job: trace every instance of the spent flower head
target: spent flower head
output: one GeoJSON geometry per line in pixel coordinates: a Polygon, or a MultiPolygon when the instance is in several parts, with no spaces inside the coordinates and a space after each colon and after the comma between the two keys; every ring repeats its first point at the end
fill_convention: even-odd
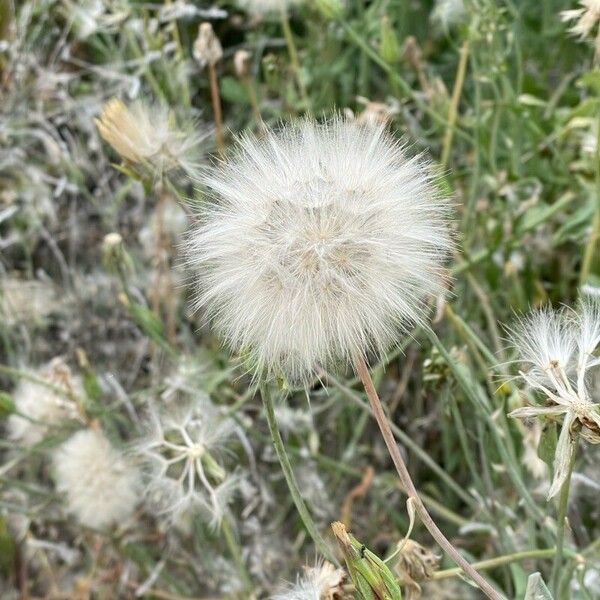
{"type": "Polygon", "coordinates": [[[160,515],[168,515],[177,520],[194,512],[200,513],[214,526],[218,526],[239,482],[235,475],[228,474],[221,459],[227,450],[226,446],[236,432],[236,423],[231,419],[224,417],[207,396],[202,395],[197,401],[170,406],[168,410],[159,411],[155,408],[150,409],[149,430],[147,436],[136,445],[136,453],[144,464],[147,476],[146,493],[149,505],[160,515]]]}
{"type": "Polygon", "coordinates": [[[99,117],[94,121],[102,138],[107,142],[127,161],[133,166],[143,168],[154,178],[158,179],[170,172],[181,171],[190,176],[197,174],[200,154],[200,146],[206,137],[206,133],[198,131],[192,123],[181,129],[175,125],[173,114],[165,105],[151,105],[138,100],[127,107],[120,99],[114,98],[106,103],[99,117]]]}
{"type": "Polygon", "coordinates": [[[548,499],[557,494],[568,475],[569,466],[576,448],[571,430],[575,427],[583,427],[582,436],[594,443],[600,443],[600,404],[594,402],[590,392],[590,374],[600,363],[597,351],[600,341],[600,303],[594,299],[583,299],[576,311],[566,310],[539,309],[520,319],[511,333],[512,340],[519,353],[521,361],[529,366],[529,370],[519,372],[522,379],[534,389],[542,393],[548,401],[549,405],[521,407],[513,411],[510,416],[523,418],[539,416],[557,417],[564,416],[554,461],[554,476],[548,495],[548,499]]]}
{"type": "Polygon", "coordinates": [[[427,299],[442,292],[444,285],[443,263],[452,245],[447,222],[448,204],[435,187],[426,164],[420,157],[407,158],[403,146],[380,126],[359,125],[337,117],[323,125],[306,119],[260,137],[242,136],[237,154],[204,176],[204,182],[212,191],[215,201],[206,206],[199,225],[193,230],[188,246],[189,261],[196,274],[198,308],[205,307],[215,327],[231,348],[247,354],[255,373],[285,377],[292,382],[304,383],[319,369],[354,363],[357,357],[379,357],[397,342],[399,333],[409,325],[423,321],[427,299]]]}
{"type": "Polygon", "coordinates": [[[120,524],[131,515],[138,501],[139,485],[139,477],[137,471],[123,454],[112,445],[100,430],[92,429],[85,429],[74,434],[54,452],[53,458],[56,486],[59,491],[65,494],[69,511],[85,526],[101,529],[115,523],[120,524]]]}

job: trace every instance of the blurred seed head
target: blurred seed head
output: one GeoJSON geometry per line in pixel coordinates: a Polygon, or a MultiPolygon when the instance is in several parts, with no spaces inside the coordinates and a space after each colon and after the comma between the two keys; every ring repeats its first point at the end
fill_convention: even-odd
{"type": "Polygon", "coordinates": [[[166,106],[150,105],[137,100],[128,107],[120,99],[114,98],[106,103],[99,117],[94,121],[102,138],[112,146],[123,158],[134,166],[143,167],[148,175],[157,179],[170,172],[181,171],[192,177],[197,174],[202,143],[206,137],[205,133],[194,130],[194,124],[190,124],[184,129],[177,128],[173,121],[173,116],[166,106]]]}
{"type": "Polygon", "coordinates": [[[439,25],[442,30],[446,31],[456,26],[465,21],[468,14],[465,5],[464,0],[436,0],[435,6],[431,14],[431,20],[435,23],[439,25]]]}
{"type": "Polygon", "coordinates": [[[74,398],[83,396],[83,386],[80,378],[72,375],[71,371],[61,358],[56,358],[44,367],[37,371],[31,371],[31,375],[40,380],[40,383],[25,378],[21,379],[13,393],[13,400],[18,414],[12,414],[8,420],[8,434],[10,438],[26,447],[30,447],[40,442],[48,433],[53,426],[57,426],[68,420],[77,418],[77,410],[74,398]]]}
{"type": "Polygon", "coordinates": [[[353,363],[357,356],[380,357],[399,340],[399,333],[415,323],[424,323],[428,299],[444,292],[444,261],[452,245],[448,224],[448,203],[436,188],[427,164],[419,157],[407,158],[403,146],[390,136],[383,127],[361,126],[338,117],[323,125],[307,119],[257,138],[251,135],[241,138],[237,154],[203,177],[203,181],[215,198],[206,208],[188,243],[188,256],[197,288],[196,308],[205,308],[215,327],[232,349],[247,354],[251,370],[260,375],[284,376],[291,382],[305,383],[320,367],[333,369],[353,363]]]}
{"type": "Polygon", "coordinates": [[[235,52],[234,57],[234,69],[237,77],[241,79],[247,78],[249,74],[251,54],[246,50],[242,49],[235,52]]]}
{"type": "MultiPolygon", "coordinates": [[[[574,22],[568,31],[573,35],[583,39],[587,38],[592,34],[594,29],[600,21],[600,0],[580,0],[579,4],[579,8],[562,11],[560,14],[563,22],[574,22]]],[[[600,40],[598,35],[595,35],[595,46],[596,56],[600,55],[600,40]]]]}
{"type": "Polygon", "coordinates": [[[295,584],[289,585],[287,588],[272,596],[272,600],[337,600],[342,598],[343,586],[346,575],[344,570],[336,567],[327,561],[323,561],[315,563],[315,566],[305,566],[303,574],[297,577],[295,584]]]}
{"type": "Polygon", "coordinates": [[[54,474],[57,489],[66,495],[68,511],[76,516],[81,524],[92,528],[103,529],[112,524],[122,524],[132,513],[138,501],[139,487],[139,478],[137,472],[121,452],[115,449],[99,429],[85,429],[74,434],[56,450],[53,456],[54,474]]]}
{"type": "Polygon", "coordinates": [[[14,277],[5,277],[0,284],[0,295],[1,317],[7,325],[11,326],[21,323],[33,324],[43,322],[60,304],[53,286],[49,281],[25,280],[14,277]]]}
{"type": "Polygon", "coordinates": [[[198,35],[194,43],[193,50],[193,55],[195,59],[203,69],[207,66],[215,66],[221,59],[223,55],[223,50],[220,42],[218,38],[215,34],[212,25],[208,22],[200,23],[198,35]]]}
{"type": "Polygon", "coordinates": [[[223,464],[222,458],[227,449],[227,445],[236,432],[236,424],[232,419],[224,418],[206,395],[201,395],[194,403],[190,402],[161,411],[151,407],[147,435],[136,444],[135,453],[144,465],[146,474],[146,496],[149,507],[159,515],[164,515],[176,521],[194,513],[201,514],[214,528],[219,525],[240,483],[237,477],[229,474],[223,464]]]}

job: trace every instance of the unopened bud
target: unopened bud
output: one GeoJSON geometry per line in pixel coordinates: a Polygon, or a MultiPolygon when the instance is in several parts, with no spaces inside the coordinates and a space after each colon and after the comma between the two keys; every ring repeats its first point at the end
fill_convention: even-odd
{"type": "Polygon", "coordinates": [[[199,64],[202,69],[208,66],[213,66],[221,60],[223,53],[221,44],[214,32],[212,25],[208,22],[200,23],[198,36],[194,43],[193,50],[193,55],[195,59],[199,64]]]}
{"type": "Polygon", "coordinates": [[[381,22],[380,37],[381,35],[380,50],[380,55],[387,63],[394,63],[399,61],[401,56],[401,50],[396,33],[388,17],[384,16],[381,22]]]}
{"type": "Polygon", "coordinates": [[[243,79],[247,78],[249,73],[250,63],[251,54],[247,51],[242,49],[235,52],[233,61],[235,72],[238,78],[243,79]]]}
{"type": "Polygon", "coordinates": [[[105,236],[102,243],[102,258],[105,268],[109,271],[114,272],[120,269],[129,269],[131,266],[131,260],[125,248],[122,236],[116,232],[112,232],[105,236]]]}

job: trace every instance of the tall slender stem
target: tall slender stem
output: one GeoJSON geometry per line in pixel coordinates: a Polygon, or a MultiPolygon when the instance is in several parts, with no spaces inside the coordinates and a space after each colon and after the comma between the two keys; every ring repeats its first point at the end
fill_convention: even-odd
{"type": "Polygon", "coordinates": [[[469,41],[465,40],[460,50],[460,54],[458,67],[452,96],[447,118],[448,122],[444,138],[441,159],[440,161],[443,169],[447,167],[454,134],[454,130],[458,114],[458,109],[466,72],[467,61],[469,53],[469,41]]]}
{"type": "Polygon", "coordinates": [[[278,427],[274,411],[273,403],[270,391],[266,383],[260,384],[260,391],[273,444],[294,503],[303,522],[316,547],[322,555],[334,564],[338,564],[337,560],[324,540],[318,530],[303,499],[298,485],[278,427]]]}
{"type": "Polygon", "coordinates": [[[418,493],[395,441],[393,434],[366,364],[362,357],[357,357],[356,362],[357,372],[363,384],[377,422],[389,452],[408,497],[413,500],[413,505],[419,517],[432,536],[464,572],[470,578],[477,584],[487,597],[493,600],[501,600],[502,596],[479,574],[448,540],[437,526],[429,514],[418,493]]]}
{"type": "Polygon", "coordinates": [[[224,144],[222,118],[222,111],[216,69],[214,64],[209,63],[208,68],[211,98],[213,109],[215,125],[215,131],[217,146],[220,153],[223,153],[224,149],[224,144]]]}
{"type": "Polygon", "coordinates": [[[293,72],[298,85],[301,97],[306,109],[310,108],[307,90],[302,76],[299,59],[290,24],[287,9],[284,3],[280,0],[280,14],[282,27],[287,46],[293,72]]]}
{"type": "Polygon", "coordinates": [[[570,461],[568,475],[561,488],[559,498],[559,502],[557,515],[556,554],[554,558],[551,579],[551,589],[558,599],[559,584],[563,561],[563,552],[565,525],[567,514],[570,486],[577,450],[579,439],[579,434],[576,430],[573,435],[573,443],[574,447],[570,461]]]}

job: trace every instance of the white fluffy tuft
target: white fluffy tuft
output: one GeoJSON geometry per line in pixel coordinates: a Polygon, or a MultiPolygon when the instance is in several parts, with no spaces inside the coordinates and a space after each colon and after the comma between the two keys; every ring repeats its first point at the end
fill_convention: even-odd
{"type": "Polygon", "coordinates": [[[130,465],[122,454],[110,444],[101,431],[87,429],[74,433],[54,454],[54,472],[57,489],[66,494],[68,508],[83,525],[93,528],[101,529],[124,520],[132,513],[138,500],[139,482],[137,471],[130,465]]]}
{"type": "Polygon", "coordinates": [[[407,158],[401,145],[381,126],[359,125],[338,117],[324,125],[307,119],[258,138],[251,135],[241,138],[238,154],[203,177],[205,182],[216,199],[206,207],[202,223],[193,231],[188,248],[189,260],[196,274],[198,291],[196,308],[204,307],[218,332],[234,350],[252,353],[253,371],[286,376],[291,382],[305,382],[319,367],[328,368],[353,362],[358,355],[379,357],[398,341],[398,335],[410,325],[423,321],[427,299],[444,291],[443,263],[452,247],[448,224],[449,202],[437,192],[428,167],[420,157],[407,158]]]}
{"type": "Polygon", "coordinates": [[[16,409],[19,414],[12,414],[8,420],[8,434],[10,438],[26,447],[30,447],[42,441],[52,427],[59,426],[63,421],[77,418],[77,410],[72,396],[81,396],[83,389],[80,378],[72,376],[70,369],[61,359],[57,358],[38,371],[30,374],[40,382],[30,379],[22,379],[14,391],[13,396],[16,409]]]}

